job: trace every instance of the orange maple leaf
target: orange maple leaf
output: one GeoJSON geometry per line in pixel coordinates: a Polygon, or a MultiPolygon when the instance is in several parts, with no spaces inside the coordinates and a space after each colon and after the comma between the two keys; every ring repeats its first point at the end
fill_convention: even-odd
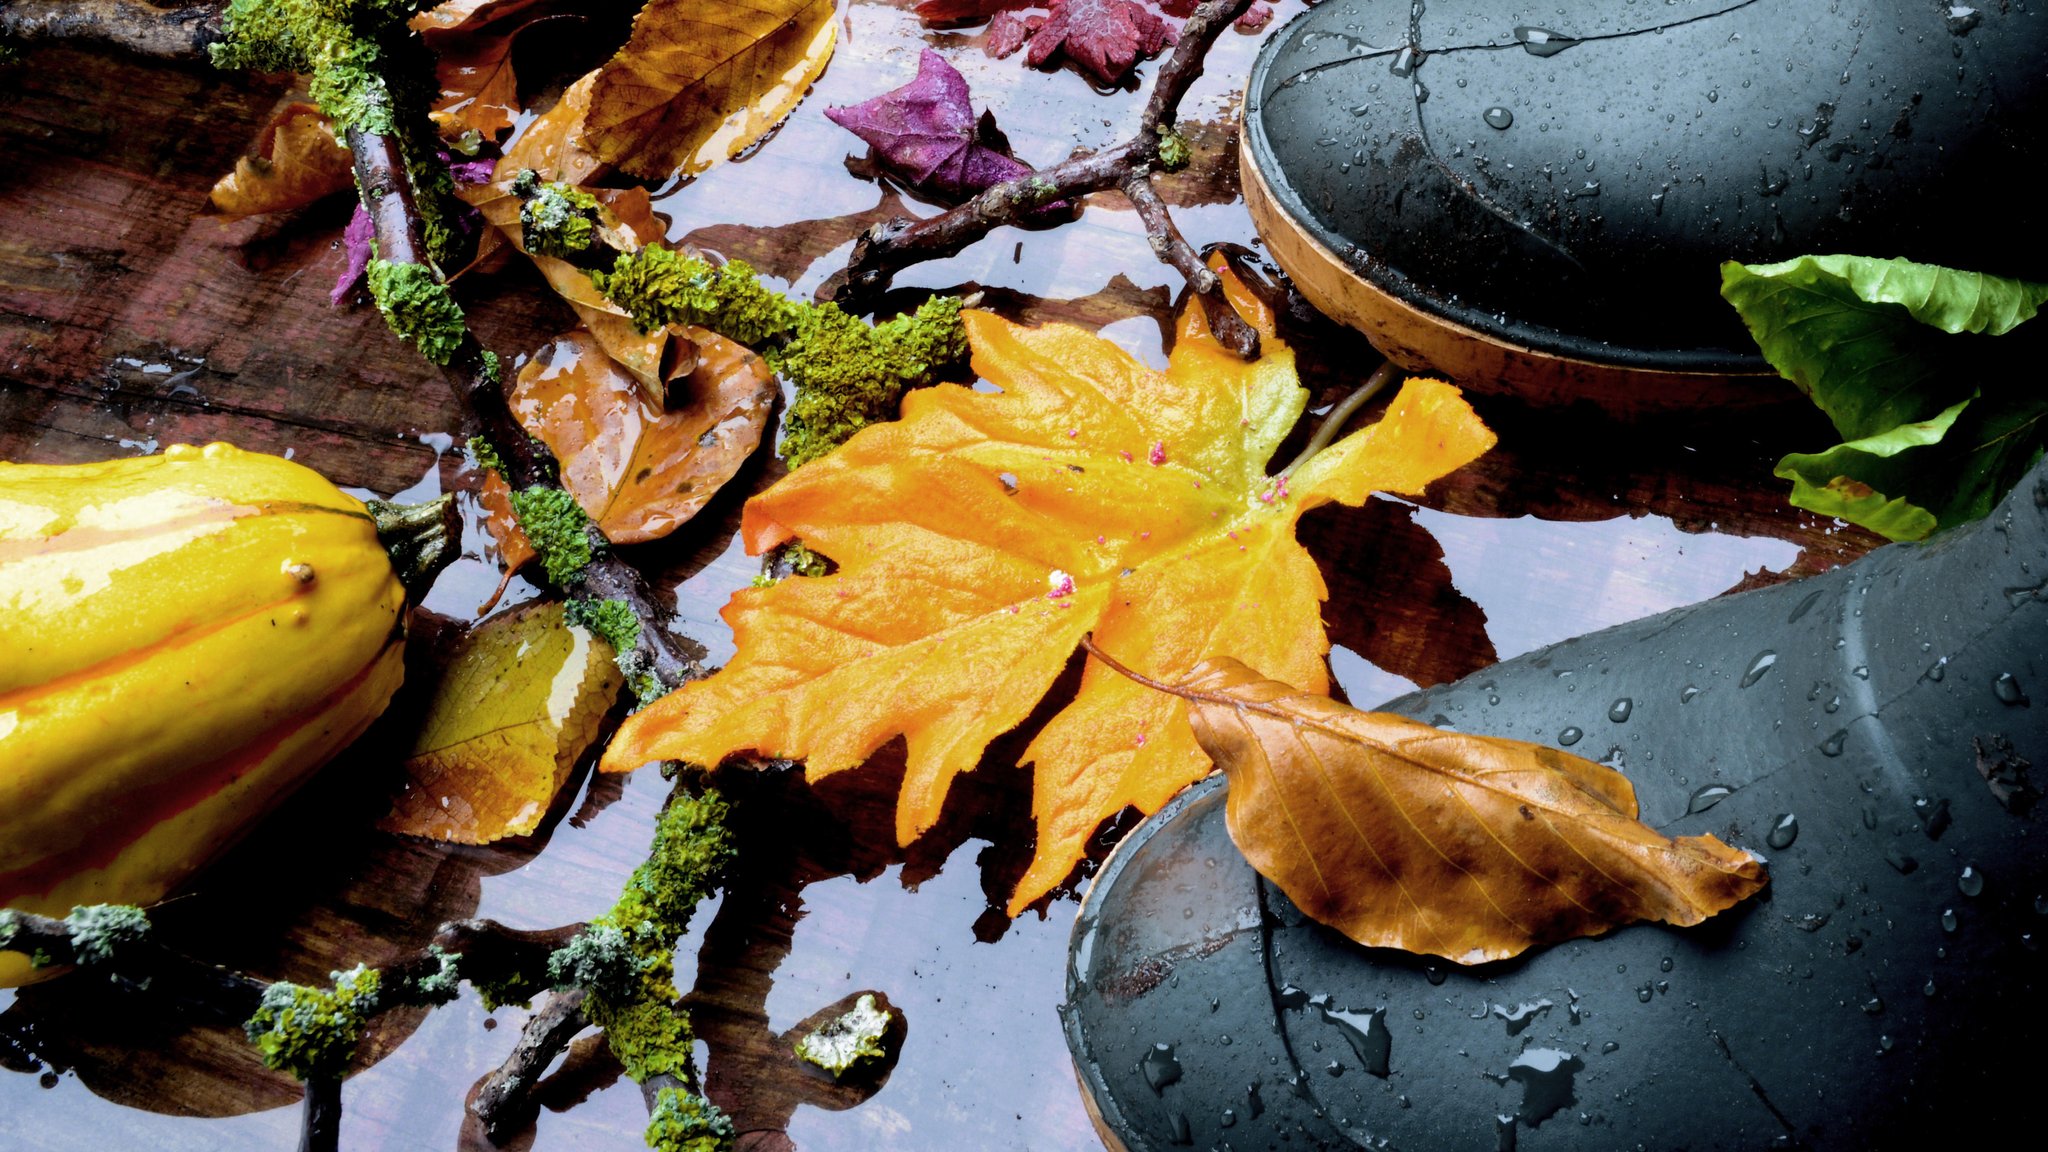
{"type": "MultiPolygon", "coordinates": [[[[740,749],[803,760],[815,776],[854,767],[898,734],[909,746],[896,830],[905,845],[936,822],[952,777],[977,765],[989,741],[1027,718],[1087,633],[1127,660],[1176,678],[1206,658],[1229,657],[1308,691],[1327,692],[1326,639],[1319,612],[1327,591],[1315,563],[1293,536],[1300,515],[1331,500],[1357,506],[1374,490],[1413,493],[1478,456],[1495,441],[1455,388],[1434,380],[1409,380],[1379,422],[1332,445],[1289,476],[1268,476],[1266,464],[1309,400],[1269,312],[1232,280],[1232,299],[1263,333],[1267,354],[1249,364],[1215,342],[1198,306],[1184,310],[1167,371],[1155,371],[1096,335],[1065,325],[1025,328],[984,312],[964,313],[975,369],[999,394],[946,384],[910,393],[898,422],[871,426],[746,504],[741,535],[753,555],[795,537],[837,561],[837,573],[737,592],[722,614],[734,629],[738,655],[720,673],[682,688],[627,720],[605,754],[604,768],[623,771],[657,758],[713,763],[740,749]]],[[[1036,857],[1010,901],[1012,915],[1065,879],[1100,822],[1129,804],[1148,814],[1211,769],[1178,698],[1150,691],[1090,660],[1076,698],[1040,731],[1024,755],[1035,768],[1036,857]]]]}

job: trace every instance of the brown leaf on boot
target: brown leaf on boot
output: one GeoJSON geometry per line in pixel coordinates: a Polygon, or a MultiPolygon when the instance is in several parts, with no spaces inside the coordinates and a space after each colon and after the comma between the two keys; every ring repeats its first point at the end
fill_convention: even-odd
{"type": "Polygon", "coordinates": [[[1548,746],[1437,729],[1393,714],[1363,712],[1267,678],[1234,659],[1204,661],[1178,685],[1153,685],[1187,700],[1196,740],[1229,777],[1227,821],[1233,839],[1249,861],[1308,914],[1366,945],[1397,948],[1469,964],[1512,957],[1532,946],[1598,934],[1641,919],[1694,925],[1748,897],[1768,882],[1762,860],[1707,835],[1671,839],[1641,822],[1630,781],[1611,769],[1548,746]]]}

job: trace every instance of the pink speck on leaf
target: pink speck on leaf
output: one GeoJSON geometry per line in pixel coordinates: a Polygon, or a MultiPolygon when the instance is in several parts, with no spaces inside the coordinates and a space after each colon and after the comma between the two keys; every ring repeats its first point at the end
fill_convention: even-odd
{"type": "Polygon", "coordinates": [[[330,294],[330,303],[338,307],[363,276],[370,258],[374,227],[370,217],[359,202],[344,232],[347,263],[330,294]]]}
{"type": "Polygon", "coordinates": [[[1166,463],[1167,457],[1166,448],[1163,440],[1153,444],[1148,454],[1148,462],[1155,466],[1160,466],[1166,463]]]}
{"type": "Polygon", "coordinates": [[[1049,574],[1047,599],[1056,601],[1073,596],[1076,590],[1076,586],[1072,576],[1060,569],[1053,569],[1049,574]]]}

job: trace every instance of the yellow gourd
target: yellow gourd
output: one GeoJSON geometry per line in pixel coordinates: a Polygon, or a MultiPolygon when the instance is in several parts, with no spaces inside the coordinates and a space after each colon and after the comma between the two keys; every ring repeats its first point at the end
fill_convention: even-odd
{"type": "MultiPolygon", "coordinates": [[[[217,854],[317,767],[356,738],[384,708],[401,681],[406,594],[369,508],[300,464],[223,445],[173,447],[156,456],[67,467],[0,463],[0,905],[62,917],[75,905],[157,902],[217,854]]],[[[409,519],[411,551],[445,552],[445,507],[409,519]]],[[[25,956],[0,951],[0,988],[34,978],[25,956]]]]}

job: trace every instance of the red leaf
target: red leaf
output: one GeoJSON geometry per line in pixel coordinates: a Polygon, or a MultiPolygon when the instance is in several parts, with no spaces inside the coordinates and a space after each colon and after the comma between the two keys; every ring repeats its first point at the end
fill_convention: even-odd
{"type": "Polygon", "coordinates": [[[1177,34],[1154,12],[1133,0],[1052,0],[1044,26],[1032,37],[1027,61],[1039,67],[1058,51],[1107,86],[1119,83],[1140,58],[1153,55],[1177,40],[1177,34]]]}
{"type": "Polygon", "coordinates": [[[872,146],[877,162],[916,190],[948,203],[960,202],[996,183],[1029,174],[1032,169],[1011,156],[1008,142],[987,113],[976,120],[966,79],[937,53],[926,48],[921,55],[918,75],[912,82],[861,104],[826,109],[826,116],[872,146]]]}

